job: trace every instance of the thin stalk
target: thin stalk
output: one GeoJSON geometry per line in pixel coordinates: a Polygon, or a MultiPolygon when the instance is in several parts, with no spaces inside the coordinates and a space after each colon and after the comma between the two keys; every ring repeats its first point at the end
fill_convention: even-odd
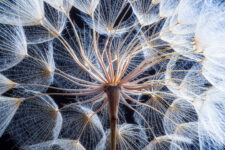
{"type": "Polygon", "coordinates": [[[118,109],[120,97],[120,86],[116,85],[109,85],[108,87],[107,85],[105,91],[107,95],[109,106],[108,104],[109,108],[110,124],[110,150],[116,150],[116,145],[117,127],[118,113],[118,109]]]}

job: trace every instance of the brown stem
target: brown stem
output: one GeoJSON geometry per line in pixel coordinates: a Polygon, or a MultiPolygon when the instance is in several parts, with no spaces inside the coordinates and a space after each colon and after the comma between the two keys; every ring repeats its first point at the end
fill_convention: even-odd
{"type": "Polygon", "coordinates": [[[110,136],[111,136],[110,143],[110,150],[116,150],[116,134],[117,136],[116,132],[118,116],[118,110],[120,95],[120,86],[116,85],[110,85],[105,87],[105,91],[107,95],[109,104],[109,108],[110,124],[110,131],[111,129],[110,136]]]}

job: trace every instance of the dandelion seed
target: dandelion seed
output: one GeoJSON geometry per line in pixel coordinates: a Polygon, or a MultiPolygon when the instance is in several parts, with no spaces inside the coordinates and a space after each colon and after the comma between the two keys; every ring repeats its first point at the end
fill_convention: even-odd
{"type": "Polygon", "coordinates": [[[67,1],[75,7],[81,11],[87,14],[92,14],[94,12],[100,1],[101,0],[65,0],[67,1]]]}
{"type": "Polygon", "coordinates": [[[62,11],[66,13],[67,14],[68,14],[72,6],[68,1],[60,0],[43,0],[47,3],[48,3],[53,7],[60,11],[62,11]]]}
{"type": "MultiPolygon", "coordinates": [[[[116,138],[117,148],[120,149],[126,150],[130,149],[134,150],[135,149],[141,149],[147,142],[147,137],[145,134],[144,130],[141,126],[137,126],[130,124],[123,124],[119,126],[116,135],[117,133],[117,140],[116,138]]],[[[106,149],[106,150],[110,149],[110,136],[109,138],[110,131],[106,131],[106,134],[98,144],[96,149],[102,150],[100,149],[106,149]]]]}
{"type": "Polygon", "coordinates": [[[79,141],[64,139],[56,139],[58,140],[43,142],[44,143],[40,143],[33,145],[24,147],[25,150],[40,150],[53,149],[62,150],[60,149],[65,150],[85,150],[85,149],[79,142],[79,141]]]}
{"type": "Polygon", "coordinates": [[[191,0],[183,0],[178,6],[178,13],[177,11],[178,16],[177,19],[179,23],[184,24],[196,24],[198,21],[199,16],[201,13],[201,9],[204,7],[202,7],[204,3],[204,0],[197,1],[191,0]],[[190,12],[188,13],[185,12],[190,12]]]}
{"type": "Polygon", "coordinates": [[[22,25],[34,25],[38,23],[43,19],[44,15],[44,11],[43,0],[39,0],[35,1],[31,0],[23,1],[25,0],[10,1],[6,0],[2,0],[0,3],[1,7],[0,8],[0,22],[6,24],[17,25],[21,24],[22,25]]]}
{"type": "Polygon", "coordinates": [[[198,128],[198,123],[196,122],[187,122],[189,123],[184,123],[177,125],[177,126],[174,131],[173,133],[179,135],[177,136],[185,137],[189,137],[191,141],[190,143],[181,142],[181,143],[177,141],[172,141],[176,143],[177,144],[175,145],[174,143],[174,145],[170,145],[170,149],[177,149],[177,146],[176,145],[178,145],[183,149],[188,149],[186,150],[192,149],[193,149],[193,148],[197,150],[198,149],[200,149],[198,145],[199,145],[198,128]]]}
{"type": "Polygon", "coordinates": [[[167,87],[172,91],[175,93],[177,93],[178,96],[183,95],[180,97],[184,97],[186,99],[194,98],[200,94],[201,94],[206,91],[210,84],[201,73],[201,65],[197,63],[194,61],[184,60],[177,58],[174,57],[174,59],[172,58],[171,57],[170,61],[167,66],[167,72],[165,77],[168,85],[167,87]]]}
{"type": "Polygon", "coordinates": [[[17,84],[7,78],[1,74],[0,75],[0,94],[2,94],[11,89],[15,87],[16,85],[17,84]]]}
{"type": "Polygon", "coordinates": [[[92,18],[90,17],[84,17],[84,21],[85,21],[93,28],[98,32],[101,34],[112,35],[114,34],[119,35],[128,31],[131,27],[135,25],[136,21],[135,17],[132,15],[125,18],[125,15],[128,14],[129,8],[129,6],[126,1],[122,0],[123,1],[117,1],[119,0],[114,1],[108,0],[103,0],[105,1],[100,1],[98,6],[96,9],[96,10],[93,15],[92,13],[92,18]],[[119,20],[119,18],[121,18],[124,20],[119,20]],[[119,23],[119,27],[118,25],[119,23]]]}
{"type": "Polygon", "coordinates": [[[154,3],[153,5],[152,2],[147,0],[148,1],[142,0],[137,0],[133,2],[132,1],[130,2],[133,10],[136,16],[138,17],[140,24],[145,25],[149,25],[153,23],[158,21],[159,19],[159,4],[157,5],[154,3]]]}
{"type": "Polygon", "coordinates": [[[0,122],[1,120],[0,127],[0,136],[2,136],[2,135],[9,124],[11,120],[16,112],[21,102],[21,100],[17,98],[3,97],[2,95],[0,98],[0,111],[1,117],[0,122]]]}
{"type": "Polygon", "coordinates": [[[161,0],[160,5],[160,17],[167,17],[172,16],[180,1],[181,0],[161,0]]]}
{"type": "Polygon", "coordinates": [[[201,98],[199,97],[195,100],[193,104],[198,114],[199,120],[198,124],[199,123],[198,127],[200,140],[200,149],[204,148],[206,143],[208,143],[210,147],[220,148],[220,147],[225,144],[221,141],[224,141],[224,136],[220,133],[224,133],[224,103],[222,102],[224,99],[224,92],[220,91],[215,88],[211,88],[211,89],[204,93],[206,95],[202,95],[201,98]]]}
{"type": "Polygon", "coordinates": [[[197,120],[198,119],[196,113],[192,104],[187,101],[180,99],[176,99],[170,106],[166,112],[166,114],[164,115],[168,116],[168,118],[172,119],[176,124],[171,123],[171,121],[169,119],[165,118],[164,117],[163,124],[165,131],[167,134],[171,134],[175,132],[177,128],[178,128],[187,122],[193,122],[197,120]]]}
{"type": "Polygon", "coordinates": [[[1,23],[0,28],[0,58],[1,56],[0,63],[0,71],[6,70],[14,66],[23,60],[24,58],[27,54],[27,45],[26,38],[23,31],[22,27],[15,27],[8,25],[2,25],[1,23]]]}
{"type": "Polygon", "coordinates": [[[24,31],[27,38],[27,42],[30,44],[34,44],[43,43],[51,40],[60,35],[63,30],[65,26],[67,17],[65,16],[69,14],[66,14],[66,12],[70,10],[70,7],[63,9],[62,12],[52,7],[46,3],[44,3],[46,7],[44,9],[44,17],[38,24],[30,26],[24,26],[24,31]]]}
{"type": "Polygon", "coordinates": [[[57,106],[53,100],[53,99],[48,96],[40,96],[38,97],[33,95],[37,95],[39,93],[34,93],[31,95],[28,91],[27,94],[23,94],[29,96],[30,95],[29,97],[23,99],[19,108],[10,124],[8,129],[7,129],[10,135],[11,135],[16,139],[18,144],[23,146],[28,145],[35,144],[49,140],[53,140],[57,138],[61,129],[62,123],[62,117],[59,111],[57,106]]]}
{"type": "Polygon", "coordinates": [[[73,105],[69,107],[66,107],[63,109],[61,111],[64,121],[61,133],[62,138],[67,138],[76,140],[80,141],[80,143],[88,149],[90,150],[94,149],[97,144],[101,138],[103,135],[104,137],[104,131],[101,123],[98,117],[96,116],[92,116],[94,112],[87,108],[74,105],[73,105]]]}
{"type": "Polygon", "coordinates": [[[14,82],[17,83],[23,87],[30,90],[42,91],[47,89],[46,87],[52,83],[53,79],[53,74],[55,69],[54,65],[53,54],[53,48],[50,42],[49,46],[47,42],[42,44],[36,45],[29,45],[28,48],[28,53],[26,57],[16,66],[5,71],[2,73],[5,75],[9,78],[14,82]],[[37,87],[38,84],[43,86],[41,86],[37,87]]]}
{"type": "Polygon", "coordinates": [[[158,137],[154,140],[149,143],[149,145],[148,145],[143,149],[146,150],[150,149],[153,150],[157,150],[166,149],[172,145],[172,149],[174,147],[177,149],[181,149],[181,148],[177,143],[177,142],[181,143],[182,142],[187,143],[191,143],[191,140],[185,137],[174,135],[171,135],[167,136],[162,136],[158,137]]]}

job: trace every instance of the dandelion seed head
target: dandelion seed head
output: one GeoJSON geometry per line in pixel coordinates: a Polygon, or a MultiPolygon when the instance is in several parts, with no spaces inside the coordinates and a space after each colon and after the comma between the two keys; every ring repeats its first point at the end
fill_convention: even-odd
{"type": "Polygon", "coordinates": [[[180,149],[185,150],[194,149],[198,150],[215,149],[221,150],[224,146],[225,136],[224,124],[225,98],[224,90],[225,76],[224,49],[225,5],[224,1],[212,0],[93,0],[15,0],[1,0],[0,5],[0,137],[7,133],[18,148],[28,150],[49,150],[53,149],[68,150],[159,150],[167,149],[174,150],[180,149]]]}

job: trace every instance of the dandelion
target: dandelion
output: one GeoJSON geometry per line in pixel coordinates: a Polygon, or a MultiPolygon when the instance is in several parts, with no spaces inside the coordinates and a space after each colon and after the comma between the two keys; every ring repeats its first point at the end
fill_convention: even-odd
{"type": "Polygon", "coordinates": [[[224,1],[208,0],[71,0],[19,0],[11,1],[1,0],[0,5],[0,120],[0,136],[9,135],[16,148],[27,150],[50,150],[54,149],[77,150],[157,150],[169,149],[174,150],[180,149],[187,150],[195,149],[200,150],[213,149],[220,150],[224,149],[225,133],[225,90],[224,86],[225,78],[224,74],[225,46],[224,42],[225,32],[225,5],[224,1]]]}

